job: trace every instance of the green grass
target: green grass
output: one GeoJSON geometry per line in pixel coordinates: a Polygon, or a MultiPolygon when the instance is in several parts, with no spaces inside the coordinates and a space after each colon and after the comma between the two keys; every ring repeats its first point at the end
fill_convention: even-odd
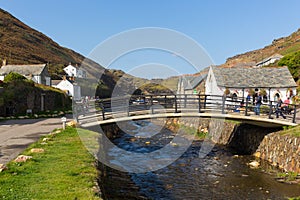
{"type": "Polygon", "coordinates": [[[299,125],[295,127],[287,126],[289,127],[284,127],[284,130],[279,133],[282,135],[286,135],[288,134],[296,137],[300,137],[300,125],[299,125]]]}
{"type": "Polygon", "coordinates": [[[300,43],[292,43],[292,45],[291,45],[287,48],[279,52],[284,56],[290,53],[295,53],[293,52],[299,51],[300,47],[300,43]]]}
{"type": "Polygon", "coordinates": [[[300,197],[292,197],[294,198],[289,198],[289,200],[300,200],[300,197]]]}
{"type": "Polygon", "coordinates": [[[278,173],[277,176],[279,178],[283,178],[287,181],[293,181],[297,179],[298,173],[294,172],[289,172],[285,173],[278,173]]]}
{"type": "Polygon", "coordinates": [[[66,130],[53,136],[48,136],[50,139],[46,145],[42,145],[40,141],[30,146],[23,154],[33,156],[33,159],[24,163],[9,162],[8,169],[0,174],[0,199],[39,199],[37,200],[46,199],[73,199],[100,199],[93,188],[96,184],[97,178],[97,170],[95,164],[95,159],[86,149],[83,145],[77,133],[75,128],[67,128],[66,130]],[[45,153],[30,153],[30,148],[45,148],[45,153]]]}

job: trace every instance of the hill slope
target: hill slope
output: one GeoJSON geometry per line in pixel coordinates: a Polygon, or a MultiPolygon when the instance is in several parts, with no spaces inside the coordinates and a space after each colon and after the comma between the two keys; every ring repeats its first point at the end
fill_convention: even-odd
{"type": "Polygon", "coordinates": [[[54,64],[68,63],[70,62],[75,63],[79,63],[85,58],[77,53],[69,49],[61,47],[55,42],[43,34],[31,28],[17,19],[7,12],[1,9],[0,10],[0,40],[1,44],[0,49],[0,56],[1,60],[6,58],[10,64],[44,63],[48,62],[54,64]]]}
{"type": "MultiPolygon", "coordinates": [[[[26,64],[49,63],[49,72],[53,78],[59,78],[63,72],[63,68],[69,63],[78,64],[80,65],[84,60],[84,68],[87,72],[88,77],[95,78],[95,72],[103,74],[99,82],[101,82],[99,90],[100,94],[96,94],[101,97],[108,97],[116,83],[121,78],[120,73],[116,73],[114,70],[107,70],[95,62],[70,49],[62,47],[44,34],[28,26],[7,12],[0,8],[0,63],[0,67],[5,58],[9,64],[26,64]]],[[[134,80],[144,81],[131,76],[128,76],[122,84],[123,85],[129,88],[134,87],[134,80]]],[[[96,83],[88,83],[87,79],[86,84],[87,86],[91,85],[95,86],[96,83]]],[[[121,72],[122,75],[126,76],[125,72],[121,72]]]]}
{"type": "Polygon", "coordinates": [[[300,50],[300,29],[297,30],[297,31],[288,36],[273,40],[272,44],[268,45],[263,48],[241,54],[228,58],[225,64],[221,66],[227,67],[231,67],[238,64],[247,63],[256,63],[260,61],[277,53],[282,55],[284,56],[290,53],[292,53],[300,50]]]}

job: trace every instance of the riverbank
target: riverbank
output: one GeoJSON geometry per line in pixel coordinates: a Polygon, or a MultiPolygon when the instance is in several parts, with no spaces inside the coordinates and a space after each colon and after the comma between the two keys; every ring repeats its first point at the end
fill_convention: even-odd
{"type": "MultiPolygon", "coordinates": [[[[146,172],[138,173],[130,173],[122,172],[103,166],[99,167],[101,174],[100,183],[104,198],[109,199],[254,199],[284,199],[300,195],[299,185],[295,184],[285,184],[277,181],[277,173],[276,168],[265,163],[258,168],[253,168],[248,165],[256,158],[250,155],[236,155],[224,145],[217,145],[213,144],[211,151],[204,157],[200,157],[199,153],[201,149],[206,148],[208,144],[203,139],[203,134],[212,127],[222,127],[222,121],[212,124],[205,120],[197,124],[197,129],[192,130],[191,124],[196,124],[190,119],[185,121],[184,125],[180,127],[175,125],[183,124],[183,120],[171,119],[166,123],[174,128],[173,133],[166,134],[166,128],[157,133],[153,137],[153,130],[157,130],[157,124],[148,121],[139,121],[129,122],[129,125],[123,134],[118,134],[117,126],[105,127],[105,130],[110,133],[112,141],[116,146],[107,149],[110,161],[119,167],[126,166],[126,159],[120,160],[117,158],[124,158],[125,154],[117,149],[119,148],[133,152],[140,152],[147,153],[152,152],[170,143],[174,138],[179,128],[190,134],[197,133],[197,136],[187,150],[175,161],[169,165],[156,170],[150,170],[146,172]]],[[[241,131],[241,129],[248,128],[237,123],[227,121],[223,130],[234,130],[239,132],[238,136],[251,133],[241,131]],[[237,125],[240,129],[234,129],[237,125]]],[[[166,149],[165,154],[160,154],[161,158],[166,158],[166,155],[172,155],[183,143],[179,139],[172,148],[166,149]]],[[[230,140],[231,136],[222,131],[220,135],[215,133],[214,139],[221,141],[230,140]]],[[[138,163],[138,159],[133,156],[130,160],[132,164],[138,163]]],[[[208,139],[213,138],[208,135],[208,139]]],[[[146,156],[143,161],[147,160],[146,156]]]]}
{"type": "Polygon", "coordinates": [[[300,174],[300,125],[295,127],[286,128],[284,130],[266,135],[263,139],[260,145],[256,151],[254,155],[269,162],[273,165],[278,167],[288,172],[294,172],[300,174]]]}
{"type": "Polygon", "coordinates": [[[7,169],[0,173],[0,198],[3,199],[84,199],[101,199],[99,193],[99,189],[97,185],[98,173],[95,158],[86,150],[79,137],[75,128],[68,128],[63,131],[56,131],[42,138],[36,143],[33,144],[22,153],[27,156],[32,156],[32,158],[26,162],[17,162],[13,161],[7,164],[7,169]]]}

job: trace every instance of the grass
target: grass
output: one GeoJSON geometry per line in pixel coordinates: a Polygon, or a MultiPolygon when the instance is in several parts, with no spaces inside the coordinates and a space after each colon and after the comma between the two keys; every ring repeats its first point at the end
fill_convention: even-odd
{"type": "Polygon", "coordinates": [[[97,170],[95,164],[95,158],[86,150],[79,137],[75,128],[67,128],[66,130],[55,135],[47,136],[49,140],[46,145],[41,144],[42,140],[30,146],[23,154],[33,156],[33,159],[24,163],[9,162],[8,169],[0,174],[0,199],[39,199],[37,200],[46,199],[73,199],[87,199],[92,200],[101,198],[97,196],[95,189],[97,178],[97,170]],[[31,148],[42,148],[46,151],[43,153],[30,153],[31,148]]]}
{"type": "Polygon", "coordinates": [[[298,173],[294,172],[289,172],[285,173],[278,173],[277,176],[279,178],[283,178],[287,181],[293,181],[297,179],[298,173]]]}
{"type": "Polygon", "coordinates": [[[300,125],[299,125],[295,127],[289,127],[291,126],[285,127],[284,126],[284,130],[279,133],[282,135],[286,135],[288,134],[296,137],[300,137],[300,125]]]}

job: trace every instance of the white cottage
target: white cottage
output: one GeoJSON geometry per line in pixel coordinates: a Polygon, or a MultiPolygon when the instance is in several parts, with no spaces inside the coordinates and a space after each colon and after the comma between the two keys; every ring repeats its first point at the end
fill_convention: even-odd
{"type": "Polygon", "coordinates": [[[201,89],[200,84],[204,82],[206,78],[207,74],[203,74],[205,75],[189,76],[183,76],[179,77],[177,90],[177,94],[199,94],[201,89]]]}
{"type": "Polygon", "coordinates": [[[296,94],[296,89],[297,85],[294,80],[287,67],[271,67],[255,68],[251,67],[245,68],[223,68],[215,66],[211,66],[208,73],[205,86],[205,94],[210,95],[224,95],[225,90],[228,89],[231,97],[238,97],[245,98],[250,90],[258,91],[263,89],[268,93],[263,97],[265,104],[270,100],[275,102],[279,96],[283,101],[292,96],[296,94]]]}
{"type": "Polygon", "coordinates": [[[68,66],[63,69],[69,77],[87,78],[86,72],[84,70],[80,69],[77,67],[75,67],[70,63],[68,66]]]}
{"type": "Polygon", "coordinates": [[[49,73],[48,71],[47,64],[35,64],[31,65],[3,65],[0,69],[0,80],[4,81],[5,76],[11,72],[14,72],[22,75],[28,79],[32,80],[37,83],[40,84],[42,84],[50,86],[51,82],[51,78],[49,73]]]}
{"type": "Polygon", "coordinates": [[[256,64],[257,67],[267,66],[268,65],[274,63],[282,58],[283,56],[279,54],[275,54],[271,56],[265,59],[264,59],[256,64]]]}
{"type": "Polygon", "coordinates": [[[73,82],[66,79],[65,79],[58,81],[59,80],[55,80],[52,82],[52,86],[56,88],[58,88],[67,93],[67,95],[71,96],[74,99],[72,100],[76,100],[76,101],[81,99],[81,90],[80,86],[74,83],[73,82]]]}

